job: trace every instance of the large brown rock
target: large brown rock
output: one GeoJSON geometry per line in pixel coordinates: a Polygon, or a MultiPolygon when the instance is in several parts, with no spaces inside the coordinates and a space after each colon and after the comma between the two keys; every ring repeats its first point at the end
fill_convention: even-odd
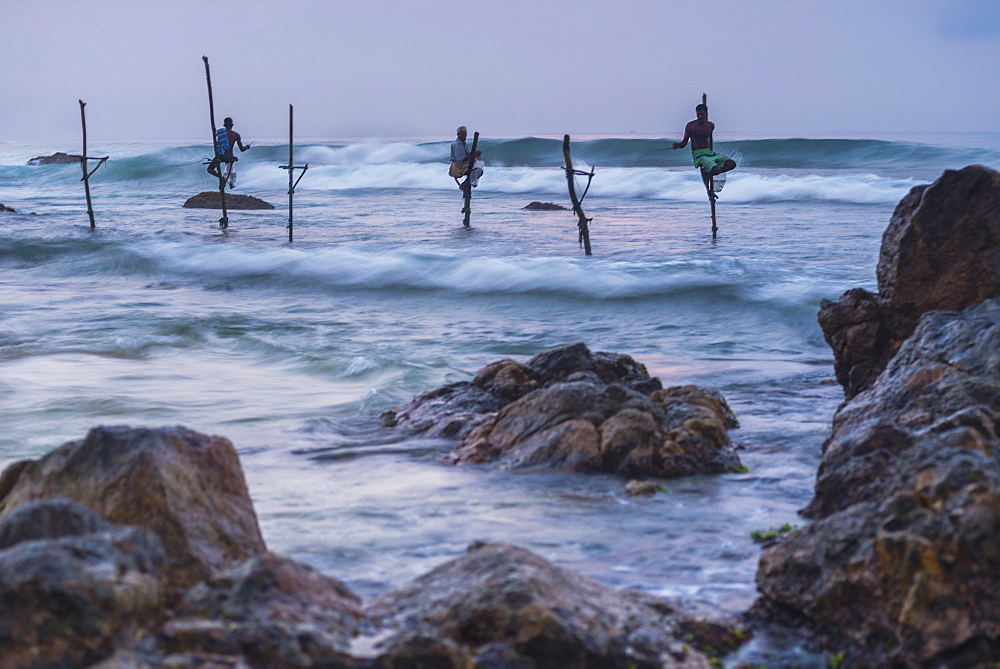
{"type": "Polygon", "coordinates": [[[584,343],[576,343],[539,352],[525,363],[504,359],[490,364],[479,371],[472,382],[458,382],[419,394],[384,417],[387,424],[439,436],[462,438],[494,412],[534,390],[560,382],[574,375],[607,384],[619,384],[647,394],[661,388],[659,380],[650,376],[644,367],[627,355],[603,352],[592,353],[584,343]]]}
{"type": "Polygon", "coordinates": [[[791,533],[763,554],[757,577],[764,612],[789,614],[822,630],[832,630],[863,647],[869,666],[974,666],[1000,656],[1000,351],[1000,299],[991,299],[960,312],[928,312],[871,388],[845,403],[835,415],[832,434],[825,444],[814,497],[805,512],[813,524],[791,533]]]}
{"type": "Polygon", "coordinates": [[[165,556],[157,536],[143,527],[111,528],[97,533],[49,539],[26,540],[0,551],[0,666],[10,669],[87,666],[108,654],[118,640],[132,637],[141,627],[154,621],[162,614],[165,597],[164,580],[165,556]]]}
{"type": "Polygon", "coordinates": [[[458,464],[490,462],[506,469],[541,466],[588,472],[613,472],[633,476],[652,476],[662,478],[729,471],[742,466],[728,435],[728,428],[739,426],[720,394],[693,386],[657,390],[648,397],[616,384],[606,386],[584,380],[558,383],[530,393],[506,406],[470,433],[453,452],[452,461],[458,464]]]}
{"type": "Polygon", "coordinates": [[[959,310],[1000,294],[1000,173],[982,166],[971,166],[958,170],[948,170],[931,185],[915,187],[898,205],[883,236],[877,271],[879,294],[875,295],[859,289],[850,290],[836,302],[822,301],[818,321],[835,355],[835,371],[848,399],[870,386],[914,328],[921,315],[931,310],[959,310]]]}
{"type": "Polygon", "coordinates": [[[379,667],[478,667],[552,669],[571,667],[579,669],[631,669],[671,667],[712,667],[712,659],[698,649],[712,647],[714,653],[727,653],[748,638],[734,621],[642,593],[616,590],[575,573],[558,568],[530,552],[507,544],[472,544],[467,554],[443,565],[406,586],[376,599],[368,610],[382,625],[374,647],[379,667]]]}
{"type": "Polygon", "coordinates": [[[175,617],[165,624],[160,636],[165,652],[176,658],[183,657],[191,661],[208,654],[232,656],[254,667],[294,667],[339,666],[349,663],[348,652],[352,638],[358,635],[366,618],[361,606],[361,600],[341,582],[320,574],[308,566],[268,553],[236,564],[188,591],[175,608],[175,617]]]}
{"type": "Polygon", "coordinates": [[[663,390],[660,380],[650,376],[644,366],[627,355],[603,352],[592,353],[584,343],[544,350],[523,364],[506,358],[483,367],[472,382],[457,382],[419,395],[386,416],[387,424],[462,440],[449,459],[458,464],[491,462],[505,468],[545,466],[580,471],[617,472],[637,476],[669,477],[728,471],[742,466],[727,433],[739,424],[719,392],[693,386],[679,386],[663,390]]]}
{"type": "Polygon", "coordinates": [[[172,586],[181,587],[194,584],[235,561],[260,554],[266,551],[235,449],[229,441],[221,437],[203,435],[182,427],[152,429],[120,427],[94,427],[83,440],[69,442],[36,461],[18,463],[0,477],[0,489],[9,490],[0,500],[0,520],[32,500],[62,498],[78,502],[118,525],[140,525],[157,533],[170,560],[172,586]]]}

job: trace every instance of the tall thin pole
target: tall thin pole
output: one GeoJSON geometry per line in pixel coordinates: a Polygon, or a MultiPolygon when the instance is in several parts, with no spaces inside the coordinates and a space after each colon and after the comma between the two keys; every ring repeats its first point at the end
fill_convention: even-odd
{"type": "MultiPolygon", "coordinates": [[[[218,141],[216,135],[216,126],[214,118],[214,105],[209,63],[207,56],[203,56],[206,74],[210,112],[211,129],[213,141],[213,159],[219,155],[218,150],[218,141]]],[[[220,168],[219,185],[220,197],[223,214],[219,221],[220,228],[228,228],[228,217],[226,204],[225,189],[226,183],[220,168]]]]}
{"type": "Polygon", "coordinates": [[[86,102],[79,100],[81,114],[83,143],[82,150],[81,165],[85,187],[87,206],[87,211],[92,229],[96,228],[95,218],[93,209],[89,183],[87,147],[87,132],[85,114],[85,109],[86,102]]]}
{"type": "Polygon", "coordinates": [[[288,165],[282,166],[278,166],[282,169],[287,169],[289,173],[289,187],[288,191],[289,199],[289,221],[288,223],[289,237],[288,237],[290,244],[293,240],[293,199],[295,188],[308,169],[308,164],[297,168],[294,164],[294,130],[293,119],[294,110],[293,105],[289,104],[289,156],[288,165]],[[303,170],[298,179],[294,179],[294,170],[303,170]]]}
{"type": "MultiPolygon", "coordinates": [[[[711,175],[706,176],[702,170],[702,177],[705,184],[711,208],[712,232],[712,238],[714,241],[717,237],[716,204],[717,197],[715,193],[714,184],[714,177],[711,175]]],[[[707,107],[707,94],[703,92],[702,99],[702,103],[707,107]]],[[[707,118],[707,110],[706,112],[706,120],[707,118]]]]}
{"type": "Polygon", "coordinates": [[[471,183],[473,171],[475,168],[475,155],[477,148],[479,136],[479,132],[475,132],[472,147],[469,156],[469,166],[466,179],[467,187],[464,194],[464,205],[463,209],[464,215],[463,225],[470,228],[471,204],[471,197],[472,185],[471,183]]]}
{"type": "Polygon", "coordinates": [[[293,240],[293,199],[294,195],[293,168],[294,163],[293,158],[293,105],[289,103],[289,160],[288,158],[289,188],[288,192],[289,198],[288,240],[291,244],[293,240]]]}
{"type": "Polygon", "coordinates": [[[589,219],[585,216],[580,202],[576,193],[574,177],[575,173],[572,163],[570,152],[570,135],[564,135],[563,146],[566,174],[568,182],[568,189],[574,212],[578,215],[579,238],[585,249],[585,255],[589,256],[592,255],[589,235],[589,219]]]}

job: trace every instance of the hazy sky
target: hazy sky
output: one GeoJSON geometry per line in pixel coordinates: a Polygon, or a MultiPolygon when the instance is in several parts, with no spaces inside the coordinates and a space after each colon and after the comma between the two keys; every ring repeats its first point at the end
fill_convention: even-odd
{"type": "Polygon", "coordinates": [[[129,0],[0,0],[0,142],[64,140],[79,137],[79,98],[86,100],[89,135],[95,139],[193,139],[210,134],[203,54],[211,60],[217,122],[229,114],[247,139],[287,135],[287,105],[294,104],[298,137],[451,136],[460,122],[487,136],[639,132],[678,137],[704,91],[719,131],[798,133],[940,130],[1000,130],[1000,0],[512,0],[459,2],[431,0],[129,0]]]}

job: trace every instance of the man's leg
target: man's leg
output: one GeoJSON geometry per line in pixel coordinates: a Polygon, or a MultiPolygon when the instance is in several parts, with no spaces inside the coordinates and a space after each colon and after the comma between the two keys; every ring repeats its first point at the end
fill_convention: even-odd
{"type": "Polygon", "coordinates": [[[221,175],[218,170],[219,162],[218,156],[217,156],[211,160],[207,169],[208,173],[217,178],[221,178],[221,175]]]}
{"type": "Polygon", "coordinates": [[[731,171],[731,170],[735,169],[737,165],[733,159],[727,159],[723,165],[719,169],[718,173],[731,171]]]}

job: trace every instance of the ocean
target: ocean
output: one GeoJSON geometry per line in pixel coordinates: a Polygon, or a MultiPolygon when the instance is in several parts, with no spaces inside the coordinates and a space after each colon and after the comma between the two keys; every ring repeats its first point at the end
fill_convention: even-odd
{"type": "MultiPolygon", "coordinates": [[[[43,454],[99,424],[180,425],[230,438],[238,449],[267,546],[344,581],[365,599],[386,592],[461,554],[473,540],[510,542],[612,586],[705,600],[732,612],[744,611],[755,598],[754,577],[760,550],[750,531],[804,523],[795,512],[810,500],[822,442],[842,395],[816,317],[820,302],[859,286],[873,290],[880,240],[895,205],[912,187],[933,181],[943,170],[978,163],[1000,169],[1000,133],[932,133],[872,137],[829,133],[814,138],[718,133],[715,148],[738,162],[718,200],[718,238],[712,240],[708,201],[687,149],[673,151],[670,138],[574,136],[573,163],[596,174],[583,206],[591,221],[592,257],[582,254],[572,211],[524,211],[531,200],[569,205],[559,137],[481,138],[486,170],[472,201],[472,228],[462,228],[461,194],[446,172],[450,138],[296,139],[296,164],[310,164],[295,193],[294,243],[287,241],[287,139],[259,140],[239,161],[236,191],[274,203],[275,211],[231,211],[228,231],[219,229],[217,211],[181,208],[187,197],[216,186],[202,164],[212,149],[207,142],[89,142],[89,155],[111,157],[90,179],[97,227],[90,229],[79,165],[26,166],[28,159],[59,150],[79,154],[79,147],[0,142],[0,201],[18,212],[0,215],[0,466],[43,454]],[[620,477],[540,471],[510,473],[440,463],[454,443],[381,427],[380,415],[419,392],[472,377],[483,365],[507,357],[523,361],[541,350],[581,341],[596,351],[629,353],[668,385],[699,384],[721,390],[742,423],[732,434],[748,472],[673,480],[654,498],[629,498],[620,477]]],[[[764,634],[741,654],[743,659],[823,664],[791,638],[764,634]]]]}

